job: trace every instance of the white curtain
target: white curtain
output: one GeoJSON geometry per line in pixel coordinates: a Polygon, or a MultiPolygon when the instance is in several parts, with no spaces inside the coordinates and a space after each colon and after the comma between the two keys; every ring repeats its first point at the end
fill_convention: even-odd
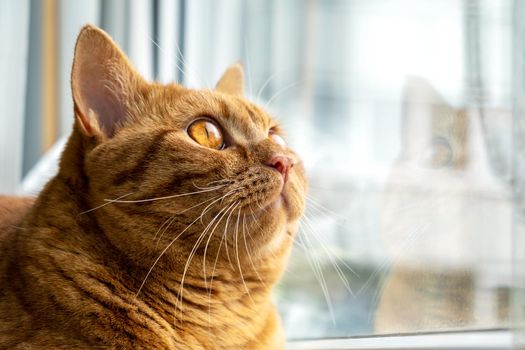
{"type": "Polygon", "coordinates": [[[0,72],[4,80],[1,84],[0,111],[0,193],[22,193],[35,195],[50,177],[56,173],[58,157],[73,124],[73,111],[70,87],[70,72],[76,38],[82,26],[89,23],[99,26],[106,30],[122,48],[139,71],[148,79],[163,78],[165,82],[176,78],[176,72],[170,68],[166,55],[158,55],[156,41],[161,41],[160,46],[172,51],[177,47],[179,17],[178,13],[180,5],[178,1],[124,0],[107,1],[93,0],[57,1],[57,76],[57,105],[56,145],[45,154],[42,145],[42,85],[42,40],[43,8],[47,3],[39,0],[0,1],[0,37],[3,43],[0,53],[0,72]],[[157,22],[157,16],[161,13],[165,14],[163,22],[157,22]]]}
{"type": "Polygon", "coordinates": [[[0,84],[0,193],[12,193],[17,192],[22,176],[24,121],[26,86],[26,63],[28,59],[29,5],[29,0],[21,0],[19,1],[0,1],[0,8],[0,58],[0,76],[3,80],[0,84]]]}

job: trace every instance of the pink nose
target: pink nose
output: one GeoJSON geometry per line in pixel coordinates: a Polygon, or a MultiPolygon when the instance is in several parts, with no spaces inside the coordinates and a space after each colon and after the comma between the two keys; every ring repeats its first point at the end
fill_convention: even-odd
{"type": "Polygon", "coordinates": [[[270,160],[268,164],[270,166],[274,168],[278,171],[280,172],[283,177],[284,182],[286,183],[290,169],[292,168],[294,164],[293,159],[287,156],[282,155],[278,154],[279,155],[274,155],[270,160]]]}

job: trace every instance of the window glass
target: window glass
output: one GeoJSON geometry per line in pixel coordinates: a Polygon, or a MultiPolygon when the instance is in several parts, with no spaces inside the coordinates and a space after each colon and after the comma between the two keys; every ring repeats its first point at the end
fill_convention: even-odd
{"type": "Polygon", "coordinates": [[[250,4],[246,8],[247,62],[253,86],[266,86],[254,95],[267,103],[287,127],[292,144],[300,151],[307,168],[310,180],[308,207],[285,278],[275,292],[289,339],[370,334],[506,327],[509,323],[512,280],[512,197],[511,10],[511,1],[446,1],[440,0],[342,1],[293,1],[250,4]],[[260,27],[271,27],[272,31],[261,31],[260,27]]]}
{"type": "MultiPolygon", "coordinates": [[[[525,191],[525,62],[524,57],[525,1],[515,0],[226,0],[82,1],[57,3],[58,78],[51,85],[42,74],[40,51],[54,50],[42,41],[39,19],[45,6],[33,1],[20,8],[27,31],[4,31],[11,41],[26,43],[30,60],[19,59],[15,70],[5,64],[17,81],[27,81],[27,88],[20,84],[9,114],[20,117],[3,121],[4,125],[24,119],[12,136],[0,140],[6,150],[0,158],[18,166],[0,174],[0,188],[13,190],[26,174],[22,190],[35,195],[54,172],[64,139],[34,167],[42,152],[43,105],[56,103],[57,117],[52,136],[69,135],[71,124],[70,68],[75,38],[83,22],[99,24],[116,40],[144,76],[163,82],[178,82],[191,87],[211,87],[228,65],[240,59],[246,70],[247,97],[268,109],[282,122],[290,144],[303,158],[310,182],[306,213],[284,276],[274,295],[289,339],[340,337],[378,334],[523,327],[525,319],[525,244],[523,210],[525,191]],[[58,101],[43,98],[43,89],[54,88],[58,101]]],[[[516,342],[525,345],[525,332],[516,332],[516,342]]]]}

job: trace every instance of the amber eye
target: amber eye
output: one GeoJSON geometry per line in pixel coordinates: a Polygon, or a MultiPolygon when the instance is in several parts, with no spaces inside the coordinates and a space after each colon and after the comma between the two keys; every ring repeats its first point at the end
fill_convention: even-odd
{"type": "Polygon", "coordinates": [[[435,137],[432,144],[424,154],[422,160],[422,164],[426,167],[435,168],[435,169],[447,167],[452,167],[454,162],[454,153],[452,147],[448,141],[444,138],[440,137],[435,137]]]}
{"type": "Polygon", "coordinates": [[[283,148],[286,148],[286,142],[282,137],[271,130],[269,133],[269,137],[277,144],[283,148]]]}
{"type": "Polygon", "coordinates": [[[224,147],[224,141],[223,136],[218,126],[213,122],[209,120],[205,119],[198,119],[191,123],[188,128],[187,132],[190,137],[199,144],[206,147],[215,149],[219,150],[224,147]]]}

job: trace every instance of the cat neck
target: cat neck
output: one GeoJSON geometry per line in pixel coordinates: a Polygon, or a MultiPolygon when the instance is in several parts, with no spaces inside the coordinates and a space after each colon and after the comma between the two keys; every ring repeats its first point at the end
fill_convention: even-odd
{"type": "Polygon", "coordinates": [[[219,262],[216,267],[214,263],[204,266],[200,257],[195,257],[195,262],[191,263],[186,271],[167,271],[161,268],[153,270],[140,289],[136,294],[137,299],[152,307],[167,320],[179,324],[183,324],[187,327],[204,330],[218,334],[226,327],[242,328],[253,327],[253,332],[262,326],[267,319],[274,311],[271,295],[274,284],[272,275],[276,272],[262,269],[257,272],[243,265],[243,272],[231,267],[228,262],[219,262]]]}
{"type": "MultiPolygon", "coordinates": [[[[62,325],[79,316],[79,324],[90,322],[90,328],[98,327],[112,331],[113,324],[105,323],[119,318],[124,309],[152,320],[144,321],[152,336],[158,336],[159,332],[166,333],[166,338],[191,335],[193,341],[207,348],[256,348],[262,344],[263,348],[280,348],[284,339],[281,331],[280,322],[271,299],[272,289],[282,273],[282,267],[289,253],[289,247],[258,257],[251,257],[251,262],[238,261],[232,253],[231,259],[214,261],[214,256],[208,256],[205,266],[202,254],[194,257],[186,269],[187,256],[181,256],[178,264],[162,259],[147,275],[153,261],[147,260],[141,265],[111,244],[105,234],[89,214],[78,215],[87,209],[75,196],[70,183],[58,176],[45,189],[50,193],[62,193],[56,197],[44,196],[36,204],[38,215],[33,214],[27,224],[25,242],[19,245],[17,261],[25,261],[19,252],[33,252],[30,263],[16,272],[26,289],[31,290],[26,296],[41,303],[37,307],[41,310],[46,310],[58,304],[62,307],[52,314],[40,315],[42,322],[57,322],[62,325]],[[228,330],[242,329],[242,334],[233,338],[228,330]],[[92,320],[84,315],[98,315],[101,311],[103,315],[92,320]],[[100,304],[114,306],[100,311],[100,304]],[[53,208],[53,216],[41,208],[53,208]],[[69,300],[63,301],[65,289],[69,300]]],[[[145,331],[143,337],[150,337],[145,331]]]]}

